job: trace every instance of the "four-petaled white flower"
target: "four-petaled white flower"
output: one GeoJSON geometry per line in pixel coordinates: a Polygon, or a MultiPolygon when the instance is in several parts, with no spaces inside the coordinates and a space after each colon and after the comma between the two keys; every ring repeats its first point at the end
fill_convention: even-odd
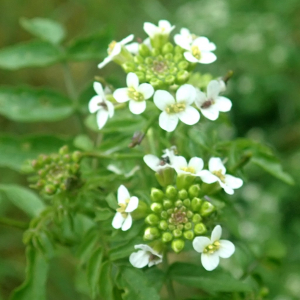
{"type": "Polygon", "coordinates": [[[113,58],[121,53],[122,47],[133,40],[134,36],[132,33],[131,35],[130,35],[123,39],[119,42],[114,41],[110,43],[110,44],[107,51],[109,55],[99,64],[98,63],[98,68],[102,68],[107,64],[113,60],[113,58]]]}
{"type": "Polygon", "coordinates": [[[112,103],[110,101],[106,100],[105,94],[102,87],[101,83],[97,82],[94,82],[93,86],[95,91],[98,95],[95,96],[90,100],[89,105],[89,109],[90,113],[94,113],[97,112],[97,122],[99,129],[103,128],[103,127],[106,123],[108,119],[109,118],[113,117],[114,113],[114,107],[112,103]]]}
{"type": "Polygon", "coordinates": [[[143,83],[139,86],[139,79],[135,73],[129,72],[126,79],[128,88],[120,88],[115,91],[113,95],[117,102],[121,103],[129,101],[129,107],[130,111],[134,114],[141,114],[146,108],[146,100],[150,98],[154,94],[154,89],[151,85],[147,83],[143,83]]]}
{"type": "Polygon", "coordinates": [[[143,158],[144,162],[154,171],[157,172],[160,170],[165,169],[163,168],[173,167],[173,163],[175,156],[174,151],[171,147],[171,149],[167,149],[163,150],[164,154],[160,158],[154,155],[150,154],[145,155],[143,158]]]}
{"type": "Polygon", "coordinates": [[[195,63],[209,64],[215,61],[217,58],[215,54],[210,51],[212,51],[216,50],[216,48],[215,44],[211,42],[205,37],[198,37],[194,40],[184,35],[178,35],[176,39],[175,38],[175,43],[184,49],[187,50],[184,54],[185,59],[190,62],[195,63]]]}
{"type": "Polygon", "coordinates": [[[190,44],[191,46],[192,42],[198,37],[194,34],[190,33],[190,32],[187,28],[183,28],[180,30],[180,34],[175,34],[174,39],[175,43],[181,47],[183,48],[188,44],[190,44]]]}
{"type": "Polygon", "coordinates": [[[155,92],[154,97],[154,103],[162,112],[159,117],[159,124],[161,128],[169,132],[174,131],[178,123],[179,118],[183,123],[188,125],[192,125],[198,122],[200,118],[199,112],[193,107],[190,106],[194,102],[196,93],[195,89],[192,85],[184,84],[177,90],[176,95],[176,102],[172,95],[168,92],[163,90],[159,90],[155,92]]]}
{"type": "Polygon", "coordinates": [[[219,117],[219,112],[227,112],[231,110],[232,105],[231,101],[227,98],[219,95],[222,88],[222,83],[216,80],[209,81],[207,88],[207,95],[198,89],[196,89],[196,96],[195,103],[205,117],[211,120],[215,120],[219,117]]]}
{"type": "Polygon", "coordinates": [[[157,252],[149,246],[144,244],[139,244],[141,245],[135,245],[134,248],[137,249],[142,249],[137,252],[132,253],[129,258],[130,263],[135,267],[138,268],[142,268],[148,265],[148,267],[158,264],[162,262],[162,255],[157,252]]]}
{"type": "Polygon", "coordinates": [[[112,225],[115,229],[119,229],[120,228],[124,231],[128,230],[131,227],[132,223],[132,217],[130,213],[134,211],[138,206],[138,202],[139,202],[138,198],[134,196],[130,197],[130,195],[128,191],[125,186],[121,185],[118,189],[118,202],[119,208],[117,208],[117,212],[114,217],[113,220],[112,225]]]}
{"type": "Polygon", "coordinates": [[[172,26],[167,20],[161,20],[158,22],[158,26],[154,25],[154,24],[149,22],[145,22],[143,27],[145,32],[147,33],[150,38],[152,38],[156,35],[168,35],[175,27],[176,26],[172,26]]]}
{"type": "Polygon", "coordinates": [[[182,156],[175,156],[173,160],[173,166],[178,174],[187,174],[195,176],[199,176],[200,172],[202,171],[204,164],[202,159],[197,157],[194,157],[190,159],[189,163],[187,163],[186,159],[182,156]]]}
{"type": "Polygon", "coordinates": [[[193,247],[197,252],[201,253],[201,261],[204,268],[208,271],[214,270],[218,266],[219,262],[219,257],[224,258],[228,258],[235,252],[235,247],[233,243],[227,240],[220,240],[221,235],[222,233],[222,229],[220,225],[217,225],[213,230],[210,238],[201,236],[197,237],[193,240],[193,247]]]}
{"type": "Polygon", "coordinates": [[[211,157],[208,164],[209,168],[209,170],[202,170],[200,176],[203,182],[210,184],[215,182],[219,182],[220,185],[224,190],[227,194],[234,194],[234,189],[236,189],[240,188],[243,184],[243,183],[242,179],[226,174],[226,169],[223,164],[220,158],[215,157],[211,157]]]}

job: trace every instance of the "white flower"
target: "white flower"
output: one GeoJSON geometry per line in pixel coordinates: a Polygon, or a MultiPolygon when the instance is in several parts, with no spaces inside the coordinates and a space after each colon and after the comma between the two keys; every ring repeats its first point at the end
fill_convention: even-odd
{"type": "MultiPolygon", "coordinates": [[[[129,44],[128,44],[124,47],[132,54],[137,55],[139,52],[139,47],[140,43],[136,42],[134,42],[129,44]]],[[[146,38],[143,42],[143,44],[144,44],[151,50],[152,48],[150,40],[150,38],[146,38]]]]}
{"type": "Polygon", "coordinates": [[[191,42],[191,39],[186,36],[178,35],[176,39],[175,38],[175,43],[184,49],[188,51],[184,52],[184,57],[189,61],[193,63],[199,63],[208,64],[214,62],[217,58],[215,54],[210,51],[212,51],[216,50],[216,48],[215,44],[211,42],[205,37],[198,37],[191,42]]]}
{"type": "Polygon", "coordinates": [[[219,112],[225,112],[230,111],[232,105],[231,101],[227,98],[219,95],[222,88],[222,84],[217,80],[213,80],[208,83],[207,89],[207,95],[196,88],[196,96],[195,103],[205,117],[211,120],[215,120],[219,117],[219,112]]]}
{"type": "Polygon", "coordinates": [[[210,184],[215,182],[219,182],[220,185],[224,190],[227,194],[234,194],[234,189],[240,188],[243,184],[243,183],[242,179],[226,174],[226,169],[223,164],[220,158],[215,157],[211,157],[209,161],[209,170],[202,170],[200,176],[203,182],[210,184]]]}
{"type": "Polygon", "coordinates": [[[176,93],[176,102],[172,95],[168,92],[163,90],[159,90],[155,92],[154,97],[154,103],[162,112],[159,117],[159,124],[161,128],[169,132],[174,131],[178,123],[179,118],[183,123],[188,125],[192,125],[198,122],[200,118],[199,112],[193,107],[190,106],[194,101],[196,93],[195,88],[191,85],[185,84],[178,89],[176,93]]]}
{"type": "Polygon", "coordinates": [[[182,156],[175,156],[173,160],[173,166],[178,174],[187,174],[195,176],[199,175],[200,171],[202,171],[204,164],[202,159],[197,157],[194,157],[190,159],[189,163],[187,163],[186,159],[182,156]]]}
{"type": "Polygon", "coordinates": [[[235,252],[235,247],[233,243],[227,240],[220,240],[221,235],[222,233],[222,229],[220,225],[218,225],[213,229],[210,240],[208,237],[196,237],[193,241],[193,246],[195,250],[201,254],[201,261],[204,268],[208,271],[214,270],[218,266],[219,262],[219,257],[224,258],[228,258],[235,252]]]}
{"type": "Polygon", "coordinates": [[[118,208],[113,220],[112,225],[115,229],[119,229],[120,228],[124,231],[128,230],[131,227],[132,223],[132,218],[130,213],[135,210],[138,206],[138,202],[139,202],[138,198],[134,196],[130,198],[130,195],[128,191],[125,186],[121,185],[118,189],[118,204],[120,207],[118,208]]]}
{"type": "Polygon", "coordinates": [[[187,28],[183,28],[180,30],[180,34],[175,34],[174,39],[175,43],[180,46],[180,47],[185,48],[187,44],[192,44],[193,40],[194,40],[198,37],[195,35],[190,33],[190,32],[187,28]]]}
{"type": "Polygon", "coordinates": [[[119,55],[122,49],[122,46],[132,41],[134,37],[133,33],[119,42],[114,41],[109,45],[108,50],[107,49],[109,55],[99,64],[98,63],[98,68],[102,68],[107,64],[112,61],[115,56],[119,55]]]}
{"type": "Polygon", "coordinates": [[[130,111],[134,114],[141,114],[146,108],[146,100],[152,96],[154,92],[154,88],[150,84],[146,83],[139,85],[139,79],[135,73],[129,72],[126,79],[128,88],[122,88],[118,89],[113,93],[113,97],[115,98],[117,102],[121,103],[129,101],[129,107],[130,111]]]}
{"type": "Polygon", "coordinates": [[[145,22],[143,27],[145,32],[147,33],[150,38],[153,38],[154,36],[159,34],[164,35],[168,35],[175,27],[176,26],[172,26],[167,20],[161,20],[158,22],[158,26],[155,25],[149,22],[145,22]]]}
{"type": "Polygon", "coordinates": [[[129,258],[130,263],[135,267],[138,268],[142,268],[148,265],[148,267],[158,264],[162,262],[162,255],[157,252],[149,246],[144,244],[139,244],[141,245],[135,245],[134,248],[137,249],[141,249],[140,251],[132,253],[129,258]]]}
{"type": "Polygon", "coordinates": [[[103,127],[106,123],[108,119],[109,118],[113,117],[114,113],[114,107],[112,103],[110,101],[106,100],[105,94],[102,87],[101,83],[97,82],[94,82],[93,86],[95,91],[98,95],[95,96],[90,100],[89,105],[89,109],[90,113],[94,113],[97,112],[97,122],[99,129],[103,128],[103,127]]]}
{"type": "Polygon", "coordinates": [[[161,158],[156,157],[155,155],[149,154],[145,155],[143,158],[144,162],[154,171],[157,172],[162,169],[169,167],[173,167],[173,163],[175,156],[174,151],[171,147],[171,149],[166,149],[162,151],[165,153],[161,158]]]}

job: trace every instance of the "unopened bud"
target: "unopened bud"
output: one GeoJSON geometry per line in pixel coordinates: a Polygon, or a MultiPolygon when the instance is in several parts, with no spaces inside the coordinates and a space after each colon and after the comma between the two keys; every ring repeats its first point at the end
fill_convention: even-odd
{"type": "Polygon", "coordinates": [[[154,240],[154,239],[159,237],[160,235],[159,229],[156,227],[149,227],[147,228],[146,229],[144,235],[144,239],[147,240],[154,240]]]}
{"type": "Polygon", "coordinates": [[[203,223],[199,223],[195,225],[194,230],[194,231],[196,235],[204,235],[202,234],[206,233],[207,230],[205,225],[203,223]]]}
{"type": "Polygon", "coordinates": [[[175,203],[176,208],[177,207],[181,207],[183,204],[184,203],[180,200],[177,200],[175,203]]]}
{"type": "Polygon", "coordinates": [[[63,156],[64,155],[68,153],[69,153],[69,149],[67,145],[64,146],[59,149],[59,154],[63,156]]]}
{"type": "Polygon", "coordinates": [[[195,176],[194,176],[187,174],[181,174],[177,176],[176,183],[178,189],[180,190],[184,189],[188,189],[195,180],[195,176]]]}
{"type": "Polygon", "coordinates": [[[162,211],[161,214],[161,218],[166,219],[169,217],[168,213],[166,211],[162,211]]]}
{"type": "Polygon", "coordinates": [[[145,220],[146,223],[150,225],[157,225],[159,223],[159,219],[157,215],[153,214],[151,214],[147,216],[145,220]]]}
{"type": "Polygon", "coordinates": [[[192,199],[191,204],[191,208],[194,212],[198,212],[201,206],[202,202],[203,201],[199,198],[196,197],[192,199]]]}
{"type": "Polygon", "coordinates": [[[82,157],[82,153],[80,151],[76,151],[72,153],[72,160],[75,162],[79,162],[80,161],[82,157]]]}
{"type": "Polygon", "coordinates": [[[156,188],[152,188],[151,191],[151,196],[150,194],[151,201],[156,202],[161,202],[163,200],[164,196],[164,194],[162,190],[156,188]]]}
{"type": "Polygon", "coordinates": [[[124,63],[123,62],[122,67],[126,73],[133,72],[135,71],[135,63],[130,61],[128,61],[124,63]]]}
{"type": "Polygon", "coordinates": [[[144,63],[144,59],[141,55],[137,55],[135,56],[134,57],[134,62],[139,63],[137,64],[141,64],[144,63]]]}
{"type": "Polygon", "coordinates": [[[173,202],[170,200],[166,199],[163,201],[163,205],[165,209],[168,209],[172,207],[173,206],[173,202]]]}
{"type": "Polygon", "coordinates": [[[174,46],[169,42],[165,44],[162,48],[162,53],[165,54],[173,52],[174,46]]]}
{"type": "Polygon", "coordinates": [[[164,231],[168,229],[168,222],[164,220],[163,220],[159,222],[159,228],[164,231]]]}
{"type": "Polygon", "coordinates": [[[178,253],[182,251],[185,245],[185,244],[184,240],[180,239],[175,239],[177,240],[173,240],[171,246],[175,253],[178,253]]]}
{"type": "Polygon", "coordinates": [[[185,230],[190,230],[192,228],[192,224],[193,223],[189,222],[185,224],[184,227],[185,230]]]}
{"type": "Polygon", "coordinates": [[[57,189],[56,188],[54,185],[49,184],[45,186],[45,189],[44,189],[47,194],[52,195],[56,192],[57,189]]]}
{"type": "Polygon", "coordinates": [[[168,198],[171,199],[175,199],[177,196],[177,189],[173,186],[169,185],[168,187],[167,185],[166,191],[165,193],[168,198]]]}
{"type": "Polygon", "coordinates": [[[150,50],[147,45],[143,44],[142,42],[139,46],[139,54],[144,57],[146,57],[150,56],[150,50]]]}
{"type": "Polygon", "coordinates": [[[160,203],[154,202],[156,203],[152,203],[150,207],[152,211],[156,213],[160,213],[162,211],[163,207],[161,203],[160,203]]]}
{"type": "Polygon", "coordinates": [[[181,189],[178,193],[178,195],[179,199],[184,200],[188,198],[188,194],[186,190],[185,189],[181,189]]]}
{"type": "Polygon", "coordinates": [[[189,231],[185,231],[184,234],[183,234],[186,239],[191,240],[194,238],[194,232],[190,230],[189,231]]]}
{"type": "Polygon", "coordinates": [[[165,243],[170,242],[173,238],[172,234],[170,232],[166,232],[164,233],[163,233],[162,237],[162,241],[165,243]]]}
{"type": "Polygon", "coordinates": [[[174,237],[177,238],[181,237],[182,235],[182,230],[178,229],[174,229],[176,230],[172,230],[174,231],[172,232],[174,237]]]}
{"type": "Polygon", "coordinates": [[[202,205],[200,209],[200,212],[201,216],[207,216],[211,214],[215,209],[214,204],[213,206],[210,202],[206,201],[202,204],[202,205]]]}
{"type": "Polygon", "coordinates": [[[169,75],[165,78],[165,82],[169,85],[170,85],[174,84],[175,80],[176,79],[174,75],[169,75]]]}
{"type": "Polygon", "coordinates": [[[192,221],[193,223],[197,223],[201,221],[202,219],[202,217],[198,214],[194,214],[193,218],[192,216],[192,221]]]}
{"type": "Polygon", "coordinates": [[[200,192],[200,186],[197,184],[190,186],[189,190],[188,191],[190,198],[197,197],[198,197],[198,196],[200,192]]]}

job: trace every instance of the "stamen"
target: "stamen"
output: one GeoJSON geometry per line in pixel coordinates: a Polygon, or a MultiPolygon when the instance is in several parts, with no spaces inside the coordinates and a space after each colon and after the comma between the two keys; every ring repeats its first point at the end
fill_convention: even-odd
{"type": "Polygon", "coordinates": [[[221,169],[217,171],[216,171],[211,172],[218,177],[224,184],[225,182],[225,175],[223,174],[221,169]]]}
{"type": "Polygon", "coordinates": [[[109,45],[108,48],[107,52],[108,50],[108,54],[111,54],[114,48],[117,43],[116,41],[112,41],[109,45]]]}
{"type": "Polygon", "coordinates": [[[186,108],[186,104],[184,103],[175,103],[177,104],[172,104],[168,106],[165,110],[168,114],[174,114],[184,111],[186,108]]]}
{"type": "Polygon", "coordinates": [[[192,49],[192,54],[196,59],[200,60],[201,56],[201,52],[198,47],[199,46],[192,46],[191,51],[192,49]]]}

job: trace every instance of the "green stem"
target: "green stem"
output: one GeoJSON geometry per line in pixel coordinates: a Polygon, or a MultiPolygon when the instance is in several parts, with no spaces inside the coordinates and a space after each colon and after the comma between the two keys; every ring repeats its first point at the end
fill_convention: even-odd
{"type": "Polygon", "coordinates": [[[29,225],[28,223],[19,221],[13,219],[2,217],[0,217],[0,224],[3,225],[14,227],[20,229],[27,229],[29,225]]]}
{"type": "Polygon", "coordinates": [[[89,157],[93,157],[111,159],[139,159],[143,157],[143,155],[142,153],[138,153],[120,154],[116,153],[112,154],[99,153],[93,152],[85,152],[87,153],[83,153],[83,156],[89,157]]]}
{"type": "Polygon", "coordinates": [[[154,136],[153,132],[153,128],[149,128],[147,132],[147,137],[150,148],[150,152],[154,155],[157,155],[156,150],[157,150],[155,144],[154,136]]]}
{"type": "Polygon", "coordinates": [[[170,299],[175,300],[176,298],[175,292],[172,281],[169,277],[168,274],[169,265],[168,261],[167,252],[165,252],[164,255],[162,265],[163,265],[163,269],[165,272],[166,278],[165,283],[169,298],[170,299]]]}
{"type": "Polygon", "coordinates": [[[66,86],[68,93],[69,96],[75,105],[79,104],[78,103],[78,101],[77,94],[75,86],[70,70],[69,66],[66,61],[62,63],[64,77],[66,86]]]}
{"type": "Polygon", "coordinates": [[[239,169],[240,169],[247,164],[250,160],[253,154],[250,151],[249,153],[245,153],[235,165],[231,168],[230,167],[230,172],[234,172],[239,169]]]}

